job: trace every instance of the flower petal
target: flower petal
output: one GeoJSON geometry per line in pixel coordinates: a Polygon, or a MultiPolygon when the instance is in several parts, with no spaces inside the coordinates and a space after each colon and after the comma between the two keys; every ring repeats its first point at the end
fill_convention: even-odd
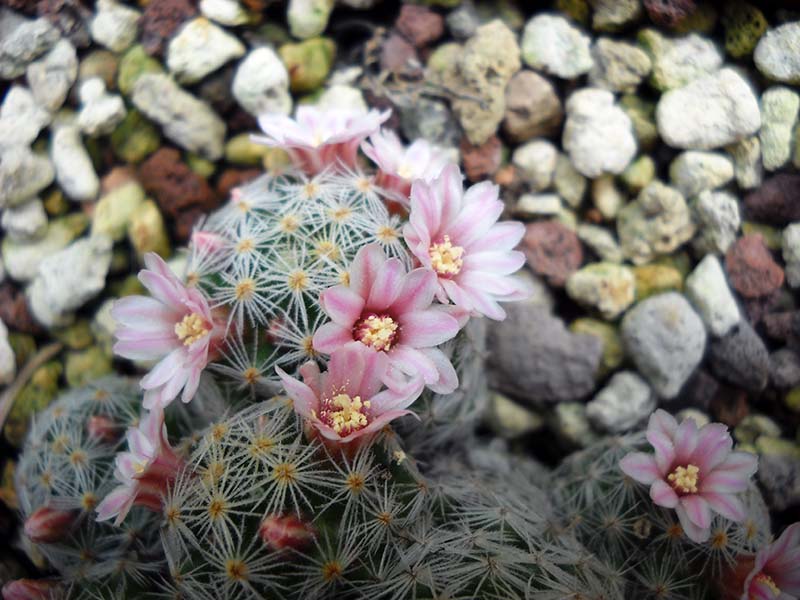
{"type": "Polygon", "coordinates": [[[186,354],[185,348],[182,346],[177,348],[164,357],[149,373],[142,378],[140,385],[145,389],[157,387],[163,385],[173,377],[176,371],[182,367],[186,354]]]}
{"type": "Polygon", "coordinates": [[[436,346],[454,337],[460,329],[457,319],[444,312],[431,309],[411,312],[404,314],[401,324],[400,340],[405,345],[419,348],[436,346]]]}
{"type": "Polygon", "coordinates": [[[662,474],[665,475],[669,472],[676,457],[676,452],[672,440],[668,437],[660,430],[648,428],[646,435],[648,442],[652,445],[655,450],[655,460],[662,474]]]}
{"type": "Polygon", "coordinates": [[[449,394],[455,391],[459,385],[458,375],[450,360],[442,351],[437,348],[426,348],[418,350],[429,359],[436,367],[438,374],[438,380],[430,383],[426,382],[430,390],[438,394],[449,394]]]}
{"type": "Polygon", "coordinates": [[[333,322],[328,322],[318,328],[313,337],[312,346],[316,351],[327,354],[331,354],[337,349],[353,341],[352,329],[333,322]]]}
{"type": "Polygon", "coordinates": [[[358,251],[350,267],[349,274],[349,287],[362,298],[366,298],[369,296],[370,288],[380,267],[386,260],[386,256],[383,250],[379,244],[373,243],[365,246],[358,251]]]}
{"type": "Polygon", "coordinates": [[[711,521],[711,511],[708,503],[702,496],[695,494],[690,494],[680,498],[680,503],[690,520],[698,527],[702,529],[706,529],[710,527],[711,521]]]}
{"type": "Polygon", "coordinates": [[[437,278],[435,272],[426,268],[419,268],[413,270],[406,275],[403,281],[400,292],[394,302],[393,307],[398,317],[405,313],[428,308],[432,303],[437,287],[437,278]]]}
{"type": "Polygon", "coordinates": [[[293,401],[294,410],[299,414],[306,418],[312,418],[312,412],[317,410],[319,405],[319,401],[317,397],[309,386],[291,377],[279,367],[276,367],[276,371],[280,378],[287,393],[293,401]]]}
{"type": "Polygon", "coordinates": [[[723,462],[730,452],[732,448],[732,440],[730,435],[726,426],[720,423],[710,423],[705,425],[699,430],[697,446],[690,461],[699,467],[701,473],[709,473],[717,466],[723,462]]]}
{"type": "Polygon", "coordinates": [[[740,451],[736,451],[730,453],[724,461],[716,467],[715,472],[724,472],[740,478],[744,480],[747,480],[754,475],[758,468],[758,460],[757,456],[748,452],[740,451]]]}
{"type": "Polygon", "coordinates": [[[695,525],[689,517],[680,502],[675,508],[675,511],[679,519],[682,528],[689,539],[696,543],[704,543],[710,538],[710,529],[708,528],[704,529],[695,525]]]}
{"type": "Polygon", "coordinates": [[[652,483],[650,490],[650,496],[654,503],[665,508],[674,508],[679,504],[679,499],[674,489],[661,479],[657,479],[652,483]]]}
{"type": "Polygon", "coordinates": [[[746,512],[743,504],[737,496],[730,494],[711,492],[703,492],[702,497],[708,504],[711,510],[734,522],[743,522],[746,516],[746,512]]]}
{"type": "Polygon", "coordinates": [[[343,285],[339,285],[327,289],[322,292],[319,299],[321,306],[327,315],[331,318],[333,322],[346,327],[352,327],[354,323],[358,320],[364,307],[364,299],[355,290],[343,285]]]}
{"type": "Polygon", "coordinates": [[[633,479],[643,484],[649,485],[661,477],[661,473],[652,454],[640,452],[633,452],[628,454],[620,460],[619,466],[624,473],[633,479]]]}
{"type": "Polygon", "coordinates": [[[678,426],[677,422],[673,416],[663,409],[657,409],[650,417],[647,430],[650,431],[659,431],[669,439],[671,440],[677,431],[678,426]]]}
{"type": "Polygon", "coordinates": [[[697,423],[692,418],[687,418],[682,421],[677,430],[673,439],[673,442],[676,454],[676,461],[682,464],[688,464],[694,453],[698,443],[698,432],[697,423]]]}
{"type": "Polygon", "coordinates": [[[402,288],[404,272],[404,268],[402,262],[396,258],[390,258],[381,265],[371,286],[370,293],[364,306],[368,311],[382,311],[390,307],[398,296],[402,288]]]}

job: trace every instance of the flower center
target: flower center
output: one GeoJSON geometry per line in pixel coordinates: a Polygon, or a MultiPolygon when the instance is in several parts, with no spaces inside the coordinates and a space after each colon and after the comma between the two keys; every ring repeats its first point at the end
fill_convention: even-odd
{"type": "Polygon", "coordinates": [[[445,235],[442,242],[433,244],[429,249],[429,253],[432,267],[439,275],[448,276],[456,275],[460,272],[463,265],[463,260],[464,248],[452,245],[449,236],[445,235]]]}
{"type": "Polygon", "coordinates": [[[378,351],[389,351],[396,341],[398,336],[399,324],[395,322],[393,318],[389,316],[370,315],[357,323],[354,329],[354,338],[366,345],[378,351]]]}
{"type": "Polygon", "coordinates": [[[693,494],[698,492],[699,468],[691,463],[686,466],[679,466],[671,473],[666,477],[676,491],[686,494],[692,493],[693,494]]]}
{"type": "Polygon", "coordinates": [[[205,320],[197,313],[192,313],[187,315],[178,323],[174,326],[174,331],[180,341],[182,341],[187,347],[208,334],[210,330],[207,326],[205,320]]]}
{"type": "MultiPolygon", "coordinates": [[[[754,581],[759,582],[763,584],[769,588],[776,599],[781,595],[781,590],[770,576],[764,573],[759,573],[754,579],[754,581]]],[[[755,596],[751,596],[751,598],[755,598],[755,596]]]]}
{"type": "Polygon", "coordinates": [[[370,401],[362,401],[360,396],[352,397],[344,393],[340,393],[332,398],[323,400],[319,418],[325,422],[338,434],[347,434],[365,427],[369,421],[363,410],[370,408],[370,401]]]}

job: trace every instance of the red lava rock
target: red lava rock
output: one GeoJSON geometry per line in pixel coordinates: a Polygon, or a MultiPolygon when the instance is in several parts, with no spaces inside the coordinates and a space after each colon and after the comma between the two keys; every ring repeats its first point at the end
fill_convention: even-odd
{"type": "Polygon", "coordinates": [[[554,135],[559,131],[564,115],[562,104],[555,88],[549,80],[530,70],[524,70],[515,74],[509,82],[505,91],[506,108],[503,125],[505,133],[515,141],[522,142],[537,137],[554,135]]]}
{"type": "Polygon", "coordinates": [[[800,311],[781,311],[774,312],[764,315],[762,321],[766,332],[769,337],[784,342],[788,340],[797,333],[797,325],[800,324],[800,311]]]}
{"type": "Polygon", "coordinates": [[[732,286],[744,297],[750,299],[766,296],[777,290],[784,282],[784,273],[780,266],[775,262],[763,239],[760,234],[750,234],[739,239],[730,247],[726,255],[726,270],[732,286]]]}
{"type": "Polygon", "coordinates": [[[152,194],[163,212],[172,217],[177,217],[180,213],[194,209],[209,211],[217,206],[218,202],[213,191],[205,179],[190,169],[185,163],[181,161],[180,154],[176,149],[164,147],[160,149],[139,166],[139,180],[147,192],[152,194]]]}
{"type": "Polygon", "coordinates": [[[779,288],[770,294],[756,298],[744,298],[743,305],[748,320],[754,327],[760,324],[767,315],[780,309],[783,302],[782,294],[779,288]]]}
{"type": "Polygon", "coordinates": [[[381,69],[391,72],[396,73],[414,72],[420,70],[417,53],[413,45],[411,44],[398,34],[393,33],[381,44],[380,63],[381,69]]]}
{"type": "Polygon", "coordinates": [[[241,185],[263,174],[263,170],[254,168],[252,169],[228,169],[222,172],[218,179],[216,187],[218,197],[223,198],[228,198],[232,189],[241,185]]]}
{"type": "Polygon", "coordinates": [[[800,174],[780,173],[768,179],[757,189],[745,196],[744,202],[748,217],[755,221],[769,223],[783,226],[800,219],[800,174]]]}
{"type": "Polygon", "coordinates": [[[720,386],[719,382],[710,374],[704,370],[698,369],[691,377],[688,383],[684,386],[681,398],[689,406],[705,411],[707,411],[720,386]]]}
{"type": "Polygon", "coordinates": [[[464,168],[467,178],[471,181],[475,182],[489,178],[498,170],[501,162],[501,158],[502,144],[497,136],[492,136],[487,141],[480,145],[472,145],[466,137],[463,137],[460,146],[460,150],[464,168]]]}
{"type": "Polygon", "coordinates": [[[19,332],[29,334],[36,334],[41,332],[41,328],[36,322],[30,312],[25,297],[24,292],[16,287],[10,282],[6,282],[0,285],[0,318],[9,329],[19,332]]]}
{"type": "Polygon", "coordinates": [[[697,3],[693,0],[644,0],[643,4],[651,20],[655,23],[662,26],[672,28],[679,26],[683,21],[694,13],[697,9],[697,3]]]}
{"type": "Polygon", "coordinates": [[[195,225],[199,220],[205,216],[205,212],[200,209],[192,209],[182,212],[176,216],[173,222],[173,227],[172,231],[174,235],[179,241],[184,242],[188,241],[195,225]]]}
{"type": "Polygon", "coordinates": [[[580,267],[583,257],[583,252],[581,244],[578,238],[570,229],[555,221],[543,221],[529,224],[522,242],[522,249],[526,254],[529,265],[534,272],[544,277],[550,285],[557,287],[563,287],[568,277],[580,267]]]}
{"type": "Polygon", "coordinates": [[[28,14],[33,15],[36,9],[35,0],[0,0],[0,7],[5,6],[14,10],[28,14]]]}
{"type": "Polygon", "coordinates": [[[185,21],[197,14],[197,9],[190,0],[157,0],[148,3],[139,21],[141,42],[147,52],[152,55],[160,55],[163,51],[167,41],[185,21]]]}
{"type": "Polygon", "coordinates": [[[91,40],[88,26],[93,14],[81,0],[40,0],[35,4],[38,16],[43,17],[60,30],[65,37],[69,39],[71,43],[77,47],[89,47],[91,40]]]}
{"type": "Polygon", "coordinates": [[[444,20],[442,16],[426,7],[412,4],[403,4],[395,25],[398,31],[416,47],[422,47],[440,38],[444,32],[444,20]]]}

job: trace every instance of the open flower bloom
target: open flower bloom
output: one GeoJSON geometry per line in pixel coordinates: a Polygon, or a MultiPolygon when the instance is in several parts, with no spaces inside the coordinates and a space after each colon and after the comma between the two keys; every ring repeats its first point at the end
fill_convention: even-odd
{"type": "Polygon", "coordinates": [[[358,251],[349,271],[349,285],[337,285],[320,293],[320,305],[331,320],[319,328],[313,338],[314,350],[332,355],[338,348],[355,341],[374,353],[380,353],[388,358],[387,384],[391,387],[404,386],[404,381],[400,374],[411,377],[421,376],[429,387],[439,393],[451,393],[458,385],[457,375],[448,358],[436,346],[454,337],[460,329],[460,322],[447,307],[432,304],[437,287],[435,272],[423,267],[407,273],[401,261],[395,258],[387,258],[379,244],[369,244],[358,251]]]}
{"type": "Polygon", "coordinates": [[[761,549],[756,555],[754,567],[747,578],[741,600],[797,600],[800,596],[800,523],[795,523],[785,529],[781,536],[774,542],[761,549]]]}
{"type": "Polygon", "coordinates": [[[111,313],[117,324],[114,352],[120,356],[136,360],[161,360],[139,383],[145,391],[143,406],[147,409],[167,405],[182,391],[181,398],[184,403],[190,401],[198,388],[201,373],[219,346],[224,333],[224,323],[215,322],[207,300],[198,289],[185,286],[170,270],[164,261],[153,252],[145,256],[146,269],[139,272],[139,279],[149,291],[152,297],[134,296],[120,299],[114,304],[111,313]]]}
{"type": "Polygon", "coordinates": [[[630,453],[619,462],[624,473],[639,482],[650,486],[650,496],[655,504],[675,510],[684,531],[691,540],[699,543],[708,540],[713,511],[737,523],[745,519],[745,510],[737,494],[747,489],[750,478],[757,471],[757,458],[748,452],[732,452],[732,440],[725,426],[719,423],[710,423],[698,429],[694,420],[686,419],[679,426],[672,415],[663,410],[657,410],[650,418],[646,435],[656,454],[638,452],[630,453]]]}
{"type": "Polygon", "coordinates": [[[524,265],[525,259],[523,253],[512,250],[522,238],[525,230],[523,224],[518,222],[497,222],[505,206],[498,198],[498,187],[488,182],[478,183],[463,193],[461,173],[456,165],[447,165],[437,179],[430,184],[419,180],[412,184],[409,222],[404,228],[404,237],[411,251],[424,267],[432,269],[437,275],[439,288],[437,295],[443,303],[448,298],[458,307],[498,320],[505,318],[505,312],[497,302],[524,299],[529,293],[522,280],[509,276],[524,265]]]}
{"type": "Polygon", "coordinates": [[[162,496],[184,463],[171,447],[167,438],[163,410],[157,407],[142,419],[138,428],[129,428],[127,435],[129,451],[118,454],[115,461],[115,477],[121,484],[109,493],[97,508],[97,521],[103,521],[116,517],[114,525],[119,525],[134,505],[144,506],[155,511],[160,510],[162,496]]]}
{"type": "Polygon", "coordinates": [[[318,365],[310,360],[299,369],[303,382],[291,377],[278,367],[275,367],[287,393],[293,400],[294,410],[308,421],[324,439],[340,443],[347,443],[377,432],[395,418],[413,413],[406,409],[418,398],[424,387],[424,382],[418,377],[409,380],[403,389],[385,389],[381,390],[387,366],[387,359],[384,354],[370,351],[363,344],[351,343],[336,350],[331,356],[327,372],[320,372],[318,365]]]}
{"type": "Polygon", "coordinates": [[[418,179],[430,181],[437,177],[448,162],[448,158],[442,151],[423,139],[417,140],[405,148],[394,131],[382,130],[370,137],[369,141],[361,144],[362,151],[380,168],[374,182],[389,195],[390,199],[397,201],[407,209],[409,205],[409,198],[412,182],[418,179]]]}
{"type": "Polygon", "coordinates": [[[297,109],[295,119],[279,114],[267,114],[259,117],[259,124],[265,135],[252,137],[254,142],[284,149],[290,156],[294,165],[307,175],[314,175],[329,167],[336,169],[356,167],[358,148],[362,141],[378,130],[381,124],[389,118],[390,111],[380,112],[373,109],[366,113],[356,110],[333,109],[323,110],[313,106],[302,106],[297,109]]]}

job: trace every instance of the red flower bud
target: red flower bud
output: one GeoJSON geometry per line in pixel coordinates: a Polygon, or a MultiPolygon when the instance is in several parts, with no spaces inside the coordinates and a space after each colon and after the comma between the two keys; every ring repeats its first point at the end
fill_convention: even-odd
{"type": "Polygon", "coordinates": [[[87,423],[87,432],[89,436],[110,444],[117,442],[121,436],[122,428],[107,416],[101,415],[96,415],[90,417],[87,423]]]}
{"type": "Polygon", "coordinates": [[[273,550],[279,550],[287,548],[299,549],[308,545],[315,536],[315,532],[312,525],[303,521],[292,515],[281,516],[277,515],[270,515],[263,520],[259,529],[259,535],[264,543],[273,550]]]}
{"type": "Polygon", "coordinates": [[[31,514],[24,523],[24,531],[27,537],[35,543],[53,543],[62,540],[68,533],[76,519],[77,515],[76,511],[66,511],[53,509],[45,506],[38,509],[31,514]]]}
{"type": "Polygon", "coordinates": [[[8,581],[2,588],[2,596],[3,600],[55,600],[61,596],[57,582],[46,580],[22,579],[8,581]]]}

